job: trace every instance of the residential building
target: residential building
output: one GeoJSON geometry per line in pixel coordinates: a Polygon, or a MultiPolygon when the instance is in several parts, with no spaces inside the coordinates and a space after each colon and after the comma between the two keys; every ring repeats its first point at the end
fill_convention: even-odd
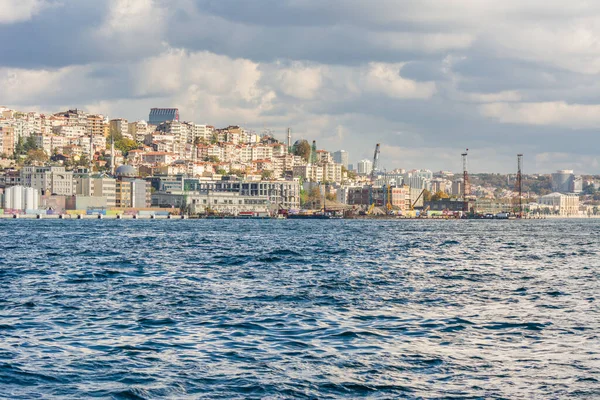
{"type": "Polygon", "coordinates": [[[371,160],[363,159],[357,163],[357,173],[362,175],[366,175],[371,174],[373,168],[373,164],[371,160]]]}
{"type": "Polygon", "coordinates": [[[15,150],[16,141],[15,140],[15,132],[13,126],[0,126],[0,156],[8,157],[12,156],[15,150]]]}
{"type": "Polygon", "coordinates": [[[109,126],[109,132],[112,134],[119,134],[124,137],[131,138],[133,137],[129,134],[129,125],[127,120],[119,118],[120,119],[114,119],[110,121],[109,126]]]}

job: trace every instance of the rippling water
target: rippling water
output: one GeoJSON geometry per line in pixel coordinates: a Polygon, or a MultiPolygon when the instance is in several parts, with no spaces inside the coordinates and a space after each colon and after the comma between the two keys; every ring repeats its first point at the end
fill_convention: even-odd
{"type": "Polygon", "coordinates": [[[188,220],[184,221],[78,220],[0,220],[0,398],[79,398],[98,397],[125,399],[176,398],[524,398],[600,398],[600,240],[600,221],[300,221],[188,220]]]}

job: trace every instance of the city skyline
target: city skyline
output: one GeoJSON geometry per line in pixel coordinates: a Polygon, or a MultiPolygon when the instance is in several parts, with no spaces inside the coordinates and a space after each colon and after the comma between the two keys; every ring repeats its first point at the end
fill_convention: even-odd
{"type": "Polygon", "coordinates": [[[0,66],[1,103],[9,107],[47,112],[75,107],[131,120],[147,119],[151,107],[179,107],[183,119],[220,126],[238,124],[258,132],[269,127],[283,140],[290,125],[296,137],[316,139],[320,147],[333,151],[346,148],[354,161],[371,158],[375,142],[382,142],[382,166],[460,170],[460,152],[469,147],[472,172],[515,173],[517,153],[525,153],[524,171],[545,173],[571,168],[581,173],[600,174],[600,167],[594,149],[600,144],[595,133],[600,123],[600,107],[594,78],[600,67],[597,48],[597,29],[591,22],[599,16],[600,6],[578,2],[566,12],[561,2],[523,2],[458,1],[449,6],[429,2],[373,1],[368,8],[359,2],[286,2],[258,1],[247,4],[237,2],[122,0],[90,2],[63,1],[4,1],[0,31],[6,47],[0,66]]]}

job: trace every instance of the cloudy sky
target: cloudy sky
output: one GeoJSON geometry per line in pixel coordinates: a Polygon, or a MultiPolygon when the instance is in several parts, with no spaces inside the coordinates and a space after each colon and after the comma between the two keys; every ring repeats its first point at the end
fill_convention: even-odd
{"type": "Polygon", "coordinates": [[[525,153],[525,172],[549,172],[563,167],[586,173],[599,173],[600,119],[600,2],[588,0],[240,0],[0,0],[0,104],[21,110],[58,111],[71,106],[130,120],[147,119],[150,107],[178,107],[183,119],[220,127],[237,123],[260,132],[269,128],[282,140],[287,126],[292,127],[295,138],[317,139],[320,148],[349,150],[351,162],[371,157],[376,142],[382,143],[382,165],[390,167],[460,170],[460,152],[469,147],[470,169],[476,172],[514,172],[517,152],[525,153]]]}

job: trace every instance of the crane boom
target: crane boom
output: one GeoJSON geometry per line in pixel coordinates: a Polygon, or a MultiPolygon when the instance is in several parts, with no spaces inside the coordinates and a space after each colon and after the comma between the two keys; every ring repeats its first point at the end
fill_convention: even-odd
{"type": "Polygon", "coordinates": [[[378,143],[377,142],[376,147],[374,153],[372,169],[371,174],[371,181],[374,182],[375,180],[375,174],[379,169],[379,162],[380,148],[380,144],[378,143]]]}

